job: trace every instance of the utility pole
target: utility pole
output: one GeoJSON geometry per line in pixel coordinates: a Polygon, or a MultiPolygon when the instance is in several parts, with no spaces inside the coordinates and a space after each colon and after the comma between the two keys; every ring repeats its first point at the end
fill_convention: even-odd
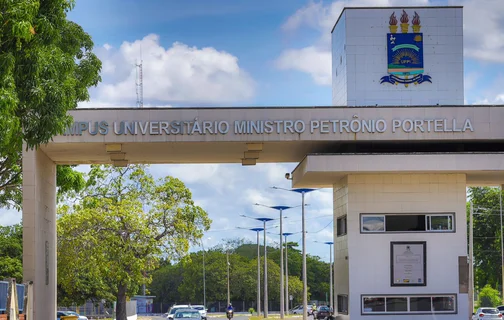
{"type": "Polygon", "coordinates": [[[470,215],[469,238],[469,263],[470,261],[469,270],[469,315],[471,315],[471,318],[474,311],[474,264],[473,257],[474,259],[473,252],[473,213],[474,215],[473,208],[473,204],[471,201],[470,206],[470,215]]]}

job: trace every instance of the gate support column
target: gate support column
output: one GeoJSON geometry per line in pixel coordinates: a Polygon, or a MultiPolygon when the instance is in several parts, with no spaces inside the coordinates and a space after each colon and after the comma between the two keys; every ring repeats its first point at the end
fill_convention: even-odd
{"type": "Polygon", "coordinates": [[[56,165],[41,149],[37,150],[23,151],[23,204],[22,208],[23,238],[23,282],[33,281],[33,308],[28,316],[30,320],[39,320],[56,319],[57,297],[56,286],[57,282],[56,261],[57,238],[56,229],[56,165]]]}

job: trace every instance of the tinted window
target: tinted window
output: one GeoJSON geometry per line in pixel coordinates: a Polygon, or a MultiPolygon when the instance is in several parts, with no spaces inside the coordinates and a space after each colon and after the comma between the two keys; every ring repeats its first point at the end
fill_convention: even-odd
{"type": "Polygon", "coordinates": [[[385,312],[385,298],[364,298],[364,312],[385,312]]]}
{"type": "Polygon", "coordinates": [[[431,298],[429,297],[411,297],[410,300],[410,311],[415,312],[423,311],[430,312],[431,310],[431,298]]]}
{"type": "Polygon", "coordinates": [[[404,312],[408,310],[407,307],[407,298],[403,297],[399,297],[395,298],[387,298],[386,301],[386,308],[387,312],[404,312]]]}
{"type": "Polygon", "coordinates": [[[390,215],[386,217],[386,231],[426,231],[425,220],[425,215],[390,215]]]}
{"type": "MultiPolygon", "coordinates": [[[[453,298],[451,297],[433,297],[432,299],[432,303],[434,311],[454,311],[455,309],[455,303],[453,298]]],[[[491,310],[497,310],[495,309],[488,309],[491,310]]]]}
{"type": "Polygon", "coordinates": [[[337,236],[342,236],[347,234],[347,217],[345,216],[337,219],[337,236]]]}
{"type": "Polygon", "coordinates": [[[500,312],[496,309],[482,309],[482,313],[489,314],[497,314],[500,312]]]}

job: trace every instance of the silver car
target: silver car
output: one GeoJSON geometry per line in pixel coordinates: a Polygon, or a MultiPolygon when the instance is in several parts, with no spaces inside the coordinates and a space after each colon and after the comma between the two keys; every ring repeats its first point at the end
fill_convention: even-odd
{"type": "Polygon", "coordinates": [[[491,320],[496,319],[494,320],[500,319],[498,320],[502,319],[502,315],[500,311],[496,308],[486,307],[482,307],[484,308],[479,308],[472,318],[474,320],[491,320]]]}
{"type": "Polygon", "coordinates": [[[180,309],[176,311],[173,318],[175,320],[201,320],[201,315],[199,311],[195,309],[180,309]]]}

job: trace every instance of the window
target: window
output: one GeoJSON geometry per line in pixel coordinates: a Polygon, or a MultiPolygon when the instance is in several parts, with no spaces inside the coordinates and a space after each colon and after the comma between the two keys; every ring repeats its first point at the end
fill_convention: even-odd
{"type": "Polygon", "coordinates": [[[363,232],[381,232],[385,231],[385,217],[383,216],[369,216],[363,215],[362,218],[362,228],[363,232]]]}
{"type": "Polygon", "coordinates": [[[348,296],[346,295],[338,295],[337,298],[337,305],[338,313],[344,314],[348,314],[348,296]]]}
{"type": "Polygon", "coordinates": [[[453,216],[451,215],[431,215],[427,216],[427,230],[432,231],[449,231],[453,230],[453,216]]]}
{"type": "Polygon", "coordinates": [[[371,313],[385,312],[385,298],[383,297],[366,297],[364,298],[363,299],[363,304],[364,312],[373,312],[371,313]]]}
{"type": "Polygon", "coordinates": [[[338,218],[337,219],[337,237],[342,236],[347,234],[347,217],[346,215],[338,218]]]}
{"type": "Polygon", "coordinates": [[[456,313],[456,295],[409,295],[405,296],[362,296],[362,314],[416,314],[427,313],[431,314],[442,313],[456,313]]]}
{"type": "Polygon", "coordinates": [[[454,214],[379,214],[361,214],[361,233],[398,232],[454,232],[454,214]]]}

